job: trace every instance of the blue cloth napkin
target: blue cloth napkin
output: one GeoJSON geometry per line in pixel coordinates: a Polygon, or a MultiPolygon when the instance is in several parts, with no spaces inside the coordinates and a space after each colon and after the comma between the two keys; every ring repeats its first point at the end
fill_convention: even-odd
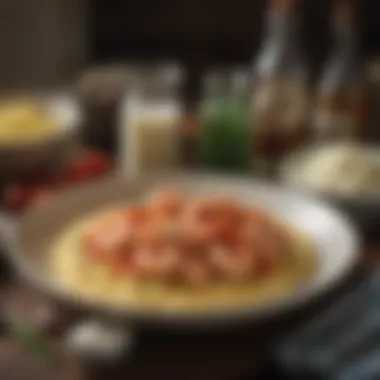
{"type": "Polygon", "coordinates": [[[380,272],[374,272],[355,289],[333,305],[320,316],[295,332],[279,345],[276,354],[280,367],[288,374],[296,379],[313,378],[340,380],[380,380],[380,272]]]}

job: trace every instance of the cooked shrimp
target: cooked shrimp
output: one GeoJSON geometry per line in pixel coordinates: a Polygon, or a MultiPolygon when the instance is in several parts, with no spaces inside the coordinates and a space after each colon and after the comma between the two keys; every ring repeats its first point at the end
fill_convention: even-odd
{"type": "Polygon", "coordinates": [[[166,190],[155,194],[146,204],[128,207],[120,212],[109,215],[88,229],[83,237],[84,249],[88,255],[101,259],[125,274],[146,279],[180,283],[197,286],[217,281],[231,281],[251,279],[266,275],[275,268],[287,246],[287,237],[284,229],[263,212],[242,206],[229,198],[221,197],[189,199],[175,191],[166,190]]]}
{"type": "Polygon", "coordinates": [[[121,215],[119,214],[114,214],[108,216],[89,228],[85,233],[82,240],[85,249],[92,258],[100,258],[108,256],[121,249],[123,249],[123,247],[128,240],[128,229],[121,215]]]}
{"type": "Polygon", "coordinates": [[[253,268],[252,255],[248,252],[234,252],[222,246],[216,246],[211,249],[210,260],[224,278],[229,278],[239,280],[245,279],[251,275],[253,268]]]}
{"type": "Polygon", "coordinates": [[[182,271],[181,273],[182,277],[182,281],[190,285],[197,286],[203,285],[211,282],[212,278],[212,272],[210,267],[209,267],[199,260],[190,260],[182,267],[182,271]]]}
{"type": "Polygon", "coordinates": [[[170,217],[174,217],[178,215],[181,211],[184,205],[184,198],[182,194],[177,191],[173,190],[164,190],[153,194],[149,202],[150,206],[154,212],[170,217]]]}
{"type": "Polygon", "coordinates": [[[147,222],[149,217],[148,211],[145,207],[141,206],[129,206],[123,213],[126,222],[128,226],[132,228],[137,227],[139,227],[147,222]]]}

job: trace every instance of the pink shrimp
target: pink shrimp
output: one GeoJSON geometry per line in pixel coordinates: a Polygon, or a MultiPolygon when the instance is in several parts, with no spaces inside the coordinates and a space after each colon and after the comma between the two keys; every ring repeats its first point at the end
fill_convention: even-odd
{"type": "Polygon", "coordinates": [[[150,206],[154,213],[168,217],[177,217],[182,210],[184,206],[184,197],[178,191],[174,190],[164,190],[157,193],[153,194],[149,202],[150,206]]]}
{"type": "Polygon", "coordinates": [[[84,233],[82,242],[86,251],[90,257],[99,259],[106,257],[123,248],[128,240],[128,229],[122,217],[118,214],[112,214],[102,219],[97,223],[93,225],[84,233]]]}
{"type": "Polygon", "coordinates": [[[252,273],[253,265],[252,258],[252,253],[248,251],[232,251],[224,247],[220,246],[216,246],[212,248],[209,258],[210,261],[221,274],[223,278],[228,278],[238,280],[242,280],[248,278],[252,273]]]}

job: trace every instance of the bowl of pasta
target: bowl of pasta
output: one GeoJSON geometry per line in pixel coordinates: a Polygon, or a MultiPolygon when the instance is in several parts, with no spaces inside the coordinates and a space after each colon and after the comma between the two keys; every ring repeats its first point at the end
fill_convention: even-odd
{"type": "Polygon", "coordinates": [[[22,179],[47,170],[53,169],[66,161],[76,148],[81,117],[78,105],[73,97],[66,92],[44,93],[26,93],[20,93],[0,95],[0,180],[22,179]]]}
{"type": "Polygon", "coordinates": [[[342,215],[327,205],[314,199],[275,186],[240,178],[230,178],[193,174],[160,174],[126,180],[114,178],[63,193],[55,199],[31,208],[20,221],[7,240],[11,260],[24,278],[41,289],[66,302],[71,302],[90,310],[153,326],[186,327],[214,326],[222,324],[259,319],[290,309],[312,299],[336,284],[352,269],[357,259],[358,240],[355,230],[342,215]]]}

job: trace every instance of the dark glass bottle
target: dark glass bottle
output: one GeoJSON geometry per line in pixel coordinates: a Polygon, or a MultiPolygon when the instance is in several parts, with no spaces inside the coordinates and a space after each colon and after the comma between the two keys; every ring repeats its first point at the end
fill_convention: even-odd
{"type": "Polygon", "coordinates": [[[365,138],[367,125],[367,111],[366,88],[363,69],[359,57],[356,28],[355,27],[355,12],[352,2],[348,0],[340,0],[335,2],[332,20],[332,25],[334,40],[333,50],[324,67],[318,91],[313,123],[315,136],[320,140],[359,140],[365,138]]]}
{"type": "Polygon", "coordinates": [[[79,80],[77,86],[77,94],[83,110],[83,116],[82,137],[83,143],[86,147],[102,149],[116,156],[117,154],[117,121],[120,103],[123,96],[131,80],[131,72],[130,68],[122,66],[106,66],[93,69],[85,73],[79,80]]]}
{"type": "Polygon", "coordinates": [[[284,154],[305,142],[308,136],[308,114],[309,100],[306,65],[304,63],[297,37],[297,0],[271,0],[267,11],[266,30],[262,47],[254,64],[254,90],[252,102],[253,110],[254,147],[253,151],[261,165],[262,174],[270,177],[276,174],[276,169],[278,162],[284,154]]]}

